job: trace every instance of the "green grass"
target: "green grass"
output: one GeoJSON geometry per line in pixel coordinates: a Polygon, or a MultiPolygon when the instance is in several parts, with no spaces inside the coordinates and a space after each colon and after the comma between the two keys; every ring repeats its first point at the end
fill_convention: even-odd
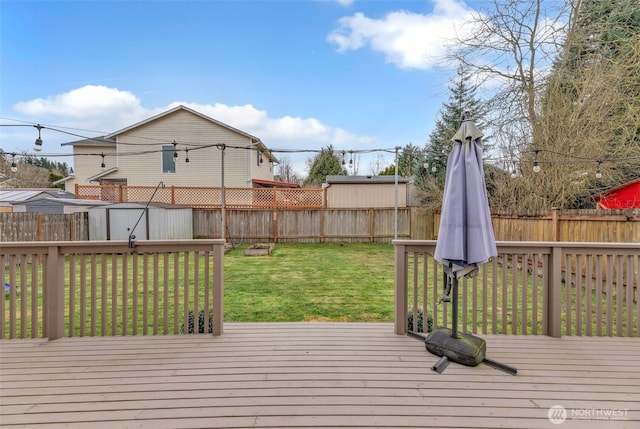
{"type": "Polygon", "coordinates": [[[394,253],[392,244],[278,244],[269,256],[250,257],[244,256],[243,248],[236,248],[225,255],[225,321],[378,321],[389,322],[393,320],[394,293],[394,253]]]}

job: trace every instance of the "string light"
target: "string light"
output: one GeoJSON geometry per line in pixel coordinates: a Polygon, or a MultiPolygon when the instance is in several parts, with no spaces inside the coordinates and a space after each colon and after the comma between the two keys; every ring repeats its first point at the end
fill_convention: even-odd
{"type": "Polygon", "coordinates": [[[106,168],[105,160],[105,156],[104,153],[101,153],[101,159],[102,157],[101,165],[101,169],[104,171],[106,168]]]}
{"type": "MultiPolygon", "coordinates": [[[[585,164],[593,162],[597,162],[596,178],[600,179],[602,175],[601,165],[604,160],[576,156],[547,149],[534,149],[535,157],[532,170],[537,173],[541,171],[540,165],[542,162],[558,164],[585,164]],[[553,160],[538,161],[538,156],[541,151],[555,155],[553,160]]],[[[42,149],[42,142],[41,129],[48,129],[82,138],[87,140],[116,145],[147,145],[143,143],[138,143],[106,140],[102,137],[89,137],[78,134],[39,124],[22,124],[18,125],[0,124],[0,126],[27,126],[37,128],[38,136],[35,142],[34,150],[38,152],[42,149]]],[[[269,153],[320,153],[324,149],[268,149],[269,153]]],[[[394,153],[394,149],[376,148],[361,150],[348,150],[351,156],[349,164],[353,161],[352,157],[354,153],[374,153],[378,152],[394,153]]],[[[52,153],[43,155],[51,157],[84,156],[102,156],[102,168],[106,168],[104,161],[104,154],[62,154],[52,153]]],[[[606,158],[606,162],[614,163],[619,162],[628,162],[634,160],[640,160],[640,156],[634,157],[606,158]]],[[[192,146],[191,150],[202,149],[213,147],[221,148],[221,144],[204,144],[188,143],[192,146]]],[[[119,153],[118,156],[134,156],[158,152],[157,149],[137,152],[119,153]]],[[[335,151],[342,154],[342,165],[346,165],[346,151],[335,151]]],[[[435,160],[431,167],[431,171],[435,173],[438,169],[435,160]]],[[[500,161],[500,157],[484,159],[488,162],[500,161]]],[[[175,140],[173,160],[178,157],[175,140]]],[[[250,149],[247,147],[227,146],[236,149],[250,149]]],[[[425,159],[424,166],[428,171],[429,163],[425,159]]],[[[270,155],[270,166],[273,167],[274,161],[270,155]]],[[[439,154],[434,152],[434,160],[439,158],[439,154]]],[[[159,138],[148,138],[152,140],[167,141],[159,138]]],[[[431,152],[427,150],[424,155],[428,156],[431,152]]],[[[510,173],[513,177],[516,168],[510,173]]],[[[0,153],[8,154],[0,149],[0,153]]],[[[249,150],[259,150],[254,147],[249,150]]],[[[445,148],[441,153],[446,154],[445,148]]]]}
{"type": "Polygon", "coordinates": [[[541,171],[541,168],[540,168],[538,159],[537,159],[539,151],[540,151],[539,149],[535,149],[535,157],[533,167],[533,172],[538,173],[541,171]]]}
{"type": "Polygon", "coordinates": [[[188,147],[186,150],[185,148],[185,153],[186,159],[185,157],[185,162],[188,163],[190,162],[188,154],[189,150],[188,147]]]}
{"type": "Polygon", "coordinates": [[[44,128],[44,127],[39,124],[37,124],[33,126],[38,129],[38,136],[35,141],[34,148],[35,151],[37,152],[41,151],[43,142],[42,143],[41,134],[41,129],[44,128]]]}
{"type": "Polygon", "coordinates": [[[15,161],[15,158],[16,154],[14,153],[10,154],[12,155],[11,172],[16,173],[17,171],[17,165],[15,161]]]}
{"type": "Polygon", "coordinates": [[[174,150],[173,157],[173,162],[176,163],[177,161],[178,156],[177,149],[177,144],[174,139],[173,144],[174,147],[173,152],[174,150]]]}

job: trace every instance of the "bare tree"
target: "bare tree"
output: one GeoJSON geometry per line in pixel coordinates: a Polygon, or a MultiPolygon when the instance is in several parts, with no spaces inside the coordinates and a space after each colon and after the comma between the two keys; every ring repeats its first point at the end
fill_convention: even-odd
{"type": "Polygon", "coordinates": [[[284,182],[301,184],[301,180],[296,173],[293,167],[289,158],[285,156],[279,159],[278,172],[279,180],[284,182]]]}
{"type": "Polygon", "coordinates": [[[475,12],[460,30],[459,36],[453,43],[453,58],[462,65],[486,88],[498,88],[490,94],[487,122],[491,128],[491,135],[497,150],[504,154],[516,156],[528,148],[535,138],[533,126],[536,122],[540,108],[540,97],[545,87],[545,77],[562,41],[562,37],[565,33],[567,16],[570,10],[564,2],[544,0],[492,0],[487,10],[475,12]]]}

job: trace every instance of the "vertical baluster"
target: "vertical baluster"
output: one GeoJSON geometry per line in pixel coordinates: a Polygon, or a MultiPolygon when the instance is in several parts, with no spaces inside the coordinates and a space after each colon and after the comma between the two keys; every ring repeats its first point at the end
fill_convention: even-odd
{"type": "Polygon", "coordinates": [[[159,254],[154,252],[153,257],[153,295],[153,335],[158,335],[159,303],[158,301],[159,299],[159,254]]]}
{"type": "Polygon", "coordinates": [[[69,313],[69,320],[68,333],[69,337],[75,336],[76,324],[76,254],[72,254],[68,256],[69,260],[69,299],[68,303],[69,313]]]}
{"type": "Polygon", "coordinates": [[[21,261],[20,268],[20,279],[19,284],[21,285],[20,302],[21,311],[20,324],[20,338],[27,338],[27,329],[29,317],[28,310],[28,305],[29,285],[27,281],[27,254],[23,254],[19,256],[21,261]]]}
{"type": "Polygon", "coordinates": [[[91,254],[91,331],[90,336],[96,336],[97,330],[97,270],[97,254],[91,254]]]}
{"type": "Polygon", "coordinates": [[[142,311],[143,319],[142,334],[147,336],[148,332],[148,326],[149,322],[148,318],[149,300],[149,254],[144,252],[143,259],[143,296],[142,311]]]}
{"type": "Polygon", "coordinates": [[[602,336],[602,309],[602,283],[603,279],[602,272],[602,255],[598,254],[596,257],[596,298],[595,302],[596,308],[596,336],[602,336]]]}
{"type": "Polygon", "coordinates": [[[534,254],[532,264],[533,268],[532,275],[532,327],[533,325],[532,334],[537,335],[541,332],[538,328],[538,311],[540,307],[539,297],[538,291],[540,286],[539,265],[540,261],[539,254],[534,254]]]}
{"type": "Polygon", "coordinates": [[[592,335],[593,322],[593,274],[592,270],[593,258],[591,254],[587,254],[585,257],[586,270],[585,281],[585,295],[586,317],[586,324],[585,329],[587,337],[592,335]]]}
{"type": "Polygon", "coordinates": [[[575,316],[576,324],[576,330],[575,335],[581,336],[583,331],[582,326],[583,323],[582,316],[584,310],[583,301],[583,254],[576,254],[576,283],[575,287],[576,293],[576,300],[575,298],[576,306],[576,318],[575,316]]]}
{"type": "MultiPolygon", "coordinates": [[[[194,302],[193,306],[194,310],[194,325],[196,320],[199,320],[200,310],[200,299],[199,301],[201,290],[199,280],[199,252],[195,251],[196,252],[186,252],[184,254],[193,253],[193,268],[194,290],[194,302]]],[[[205,333],[208,329],[208,320],[204,319],[204,327],[205,333]]],[[[194,326],[194,333],[198,333],[199,329],[194,326]]]]}
{"type": "MultiPolygon", "coordinates": [[[[184,302],[185,333],[189,332],[188,326],[189,322],[189,317],[188,315],[189,309],[189,252],[183,252],[183,259],[184,271],[183,276],[184,302]]],[[[197,325],[198,317],[197,311],[194,311],[193,315],[194,319],[194,333],[197,333],[198,331],[197,325]]]]}
{"type": "Polygon", "coordinates": [[[492,299],[491,297],[492,305],[492,312],[491,316],[492,320],[492,327],[491,334],[498,334],[498,287],[498,257],[494,258],[492,264],[493,269],[492,276],[492,299]]]}
{"type": "Polygon", "coordinates": [[[507,333],[507,328],[508,304],[508,297],[507,293],[508,287],[507,279],[508,267],[508,254],[503,254],[502,286],[502,299],[501,303],[502,311],[502,329],[500,333],[505,334],[507,333]]]}
{"type": "Polygon", "coordinates": [[[522,263],[521,267],[522,273],[522,285],[521,308],[521,333],[524,335],[529,334],[528,321],[529,314],[528,309],[528,283],[529,277],[528,268],[529,254],[522,254],[522,263]]]}
{"type": "Polygon", "coordinates": [[[128,265],[129,259],[129,255],[123,252],[122,257],[122,302],[121,306],[122,308],[121,312],[122,316],[122,324],[121,335],[125,336],[130,332],[129,327],[129,321],[128,317],[129,307],[129,294],[128,289],[129,269],[128,265]]]}
{"type": "Polygon", "coordinates": [[[512,259],[511,280],[511,287],[512,299],[511,306],[512,310],[511,321],[511,333],[517,336],[518,330],[517,324],[518,316],[518,310],[517,277],[518,261],[519,255],[514,254],[512,259]]]}
{"type": "Polygon", "coordinates": [[[180,275],[179,271],[180,267],[180,256],[179,252],[175,252],[173,255],[174,268],[173,269],[174,274],[173,275],[173,327],[174,334],[178,334],[180,330],[179,322],[180,308],[180,296],[179,281],[180,275]]]}
{"type": "Polygon", "coordinates": [[[571,320],[572,322],[572,311],[571,286],[573,281],[572,276],[572,264],[569,255],[565,254],[564,256],[565,276],[565,335],[572,335],[571,320]]]}
{"type": "MultiPolygon", "coordinates": [[[[40,269],[40,258],[35,255],[31,255],[31,315],[32,313],[31,326],[32,338],[37,338],[43,336],[44,332],[42,330],[42,323],[40,323],[39,301],[40,281],[41,276],[39,275],[40,269]]],[[[5,276],[0,276],[3,280],[5,276]]]]}
{"type": "Polygon", "coordinates": [[[163,334],[166,335],[169,333],[169,292],[170,278],[169,270],[170,266],[169,261],[169,253],[164,252],[164,256],[163,265],[164,270],[163,287],[163,334]]]}
{"type": "Polygon", "coordinates": [[[210,287],[211,287],[210,274],[210,266],[211,260],[209,250],[204,253],[204,315],[207,322],[207,333],[213,333],[208,328],[208,321],[212,318],[212,314],[210,313],[211,301],[210,303],[211,298],[210,287]]]}
{"type": "Polygon", "coordinates": [[[132,308],[131,312],[132,318],[131,322],[132,328],[132,335],[138,335],[138,324],[139,304],[138,300],[139,286],[139,264],[140,262],[136,251],[132,256],[133,273],[132,290],[132,308]]]}

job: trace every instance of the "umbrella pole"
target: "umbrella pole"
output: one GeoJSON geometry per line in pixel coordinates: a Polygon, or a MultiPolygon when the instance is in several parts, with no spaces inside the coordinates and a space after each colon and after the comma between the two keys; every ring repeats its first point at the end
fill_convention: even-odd
{"type": "Polygon", "coordinates": [[[451,272],[449,281],[453,282],[451,290],[452,294],[452,321],[451,338],[459,338],[458,333],[458,279],[455,273],[451,272]]]}

